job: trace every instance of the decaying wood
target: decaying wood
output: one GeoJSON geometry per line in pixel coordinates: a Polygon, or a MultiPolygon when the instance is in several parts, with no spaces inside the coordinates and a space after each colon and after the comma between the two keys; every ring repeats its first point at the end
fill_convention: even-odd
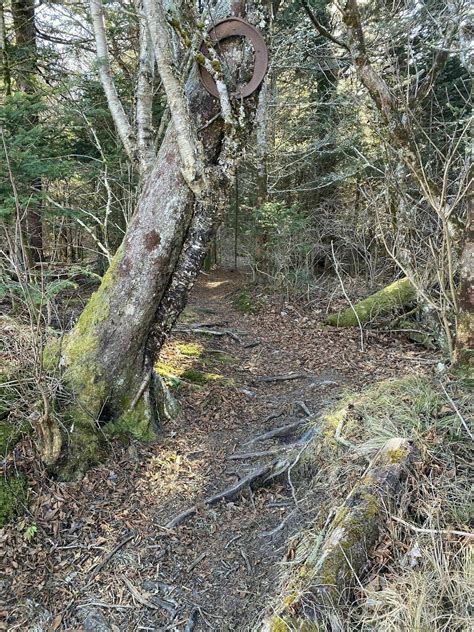
{"type": "Polygon", "coordinates": [[[401,487],[414,456],[414,451],[410,442],[403,438],[393,438],[386,443],[372,461],[362,479],[352,490],[330,523],[323,541],[315,546],[313,541],[309,547],[303,542],[300,546],[299,557],[303,560],[296,584],[289,587],[294,598],[286,602],[279,613],[264,622],[263,631],[273,630],[278,622],[293,626],[303,625],[305,619],[300,606],[300,597],[304,594],[306,607],[311,596],[312,604],[312,622],[324,623],[324,612],[348,600],[355,580],[367,566],[375,546],[386,529],[390,516],[390,508],[396,506],[401,487]]]}
{"type": "Polygon", "coordinates": [[[353,327],[370,321],[394,312],[411,304],[416,301],[416,290],[408,278],[403,278],[396,281],[370,296],[360,301],[351,307],[336,313],[329,315],[326,320],[328,324],[340,327],[353,327]]]}

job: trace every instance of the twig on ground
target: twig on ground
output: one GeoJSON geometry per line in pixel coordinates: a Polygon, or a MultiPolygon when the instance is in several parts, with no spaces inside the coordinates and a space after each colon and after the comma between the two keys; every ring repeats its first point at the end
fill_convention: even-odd
{"type": "Polygon", "coordinates": [[[335,431],[334,436],[335,440],[342,445],[351,449],[356,449],[356,446],[352,443],[343,437],[341,435],[342,429],[346,419],[345,415],[344,415],[338,424],[338,425],[335,431]]]}
{"type": "Polygon", "coordinates": [[[192,572],[201,561],[206,557],[207,553],[205,552],[204,552],[196,558],[189,566],[187,569],[188,574],[189,573],[192,572]]]}
{"type": "MultiPolygon", "coordinates": [[[[179,333],[197,333],[207,335],[220,336],[228,336],[235,340],[244,347],[244,344],[237,334],[230,330],[223,330],[221,331],[202,328],[186,328],[188,329],[181,328],[174,330],[179,333]]],[[[238,332],[242,335],[248,335],[247,332],[238,332]]]]}
{"type": "Polygon", "coordinates": [[[308,379],[313,376],[306,373],[297,373],[295,374],[282,375],[268,376],[256,377],[252,382],[261,383],[276,382],[281,381],[285,381],[297,379],[308,379]]]}
{"type": "Polygon", "coordinates": [[[244,560],[249,574],[252,572],[252,568],[249,560],[248,557],[243,549],[240,549],[240,551],[241,555],[244,560]]]}
{"type": "Polygon", "coordinates": [[[83,604],[78,604],[75,606],[76,608],[91,607],[97,607],[107,609],[133,609],[134,606],[126,604],[109,604],[102,602],[90,602],[83,604]]]}
{"type": "Polygon", "coordinates": [[[224,549],[227,549],[233,542],[242,537],[242,534],[238,534],[238,535],[232,538],[228,541],[224,547],[224,549]]]}
{"type": "Polygon", "coordinates": [[[296,495],[296,491],[292,482],[291,477],[291,472],[294,467],[299,461],[304,450],[310,445],[310,441],[308,439],[303,445],[301,449],[298,453],[295,459],[290,463],[288,469],[287,467],[287,472],[288,480],[292,494],[293,499],[297,508],[299,505],[296,495]]]}
{"type": "Polygon", "coordinates": [[[271,420],[276,419],[280,417],[285,413],[286,407],[283,407],[281,410],[275,413],[272,413],[265,418],[264,423],[265,423],[271,420]]]}
{"type": "Polygon", "coordinates": [[[442,382],[440,380],[440,384],[443,391],[450,404],[454,410],[456,414],[460,420],[471,440],[474,440],[474,436],[460,412],[454,401],[448,393],[442,382]]]}
{"type": "Polygon", "coordinates": [[[434,529],[418,527],[394,515],[390,515],[392,519],[406,527],[418,533],[440,535],[444,535],[448,536],[455,535],[473,540],[474,538],[474,533],[465,532],[465,531],[446,529],[434,529]]]}
{"type": "Polygon", "coordinates": [[[244,344],[241,343],[244,349],[245,348],[252,348],[257,346],[262,343],[258,340],[252,342],[244,344]]]}
{"type": "Polygon", "coordinates": [[[295,512],[294,510],[288,514],[275,528],[269,531],[265,531],[260,533],[259,536],[261,538],[266,537],[270,537],[274,535],[283,529],[292,516],[296,513],[295,512]]]}
{"type": "Polygon", "coordinates": [[[105,566],[113,557],[119,550],[135,537],[136,533],[133,533],[116,545],[112,551],[107,555],[103,561],[99,563],[91,573],[88,583],[88,586],[95,577],[105,566]]]}
{"type": "Polygon", "coordinates": [[[193,323],[189,326],[192,330],[212,327],[218,327],[222,326],[227,325],[229,321],[227,320],[218,320],[214,321],[198,323],[193,323]]]}

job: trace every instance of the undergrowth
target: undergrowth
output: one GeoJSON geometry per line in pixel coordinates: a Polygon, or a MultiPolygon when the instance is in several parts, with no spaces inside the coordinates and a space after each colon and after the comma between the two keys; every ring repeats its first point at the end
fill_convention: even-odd
{"type": "MultiPolygon", "coordinates": [[[[357,394],[348,394],[315,423],[316,433],[311,443],[301,456],[295,474],[303,479],[306,497],[299,501],[305,506],[314,505],[317,497],[317,518],[290,543],[291,559],[283,566],[282,593],[275,605],[275,612],[295,614],[287,605],[299,601],[298,613],[315,612],[311,592],[311,579],[305,580],[305,560],[317,557],[331,516],[366,470],[368,463],[390,437],[406,437],[412,441],[417,451],[416,461],[405,484],[396,514],[386,515],[387,531],[375,551],[371,552],[368,567],[362,576],[353,578],[350,599],[331,612],[318,615],[319,630],[350,632],[468,632],[474,624],[469,608],[472,597],[474,573],[473,536],[469,534],[469,521],[472,516],[471,484],[472,442],[466,428],[473,411],[474,399],[466,383],[441,381],[422,376],[383,381],[357,394]]],[[[303,630],[304,620],[283,615],[275,620],[287,630],[303,630]]]]}

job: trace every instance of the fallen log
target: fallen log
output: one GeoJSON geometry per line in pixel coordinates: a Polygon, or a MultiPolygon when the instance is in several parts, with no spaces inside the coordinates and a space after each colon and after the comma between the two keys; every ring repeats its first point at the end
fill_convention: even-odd
{"type": "Polygon", "coordinates": [[[355,486],[329,523],[327,530],[317,542],[305,551],[305,543],[300,544],[296,556],[303,561],[296,578],[289,581],[282,607],[264,622],[262,632],[284,629],[307,629],[304,624],[325,625],[327,616],[339,605],[349,600],[352,587],[365,569],[375,547],[386,529],[390,510],[396,505],[402,484],[414,456],[414,451],[408,439],[396,438],[389,440],[374,458],[360,482],[355,486]]]}
{"type": "Polygon", "coordinates": [[[326,322],[331,325],[339,327],[354,327],[360,324],[375,320],[379,317],[390,314],[415,302],[416,298],[416,290],[407,277],[396,281],[343,311],[331,314],[326,318],[326,322]]]}

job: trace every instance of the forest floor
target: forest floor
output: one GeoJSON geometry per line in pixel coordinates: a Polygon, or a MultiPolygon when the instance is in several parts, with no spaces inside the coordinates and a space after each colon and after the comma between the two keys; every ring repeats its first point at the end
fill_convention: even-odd
{"type": "MultiPolygon", "coordinates": [[[[182,511],[223,489],[272,456],[234,458],[238,454],[286,448],[278,439],[246,446],[254,436],[311,414],[317,415],[348,388],[357,389],[384,378],[428,372],[437,361],[436,355],[406,341],[401,335],[373,331],[366,335],[365,350],[361,353],[359,331],[327,327],[324,322],[327,299],[305,307],[249,287],[247,276],[219,271],[200,277],[188,304],[156,367],[170,385],[182,409],[177,417],[162,424],[160,440],[147,444],[112,444],[109,461],[91,470],[83,481],[66,484],[40,478],[31,481],[30,513],[6,526],[0,539],[7,565],[0,589],[4,597],[2,630],[82,630],[89,632],[156,630],[251,630],[278,589],[282,561],[292,535],[317,513],[317,498],[309,499],[297,481],[288,480],[259,490],[233,502],[222,502],[211,508],[202,506],[196,515],[171,531],[165,525],[182,511]],[[223,335],[196,333],[195,328],[208,328],[223,335]]],[[[17,458],[25,464],[34,457],[27,440],[18,450],[17,458]]]]}

